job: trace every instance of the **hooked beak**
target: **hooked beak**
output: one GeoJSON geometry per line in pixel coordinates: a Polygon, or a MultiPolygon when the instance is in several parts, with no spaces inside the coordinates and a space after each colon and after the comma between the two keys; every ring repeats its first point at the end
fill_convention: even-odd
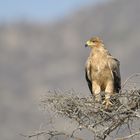
{"type": "Polygon", "coordinates": [[[88,40],[85,45],[85,47],[88,47],[90,45],[90,41],[88,40]]]}
{"type": "Polygon", "coordinates": [[[85,47],[90,47],[91,48],[96,45],[96,43],[89,40],[88,40],[85,45],[85,47]]]}

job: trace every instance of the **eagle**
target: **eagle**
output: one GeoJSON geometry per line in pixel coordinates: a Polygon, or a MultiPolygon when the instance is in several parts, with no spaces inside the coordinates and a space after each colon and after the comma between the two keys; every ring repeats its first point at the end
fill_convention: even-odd
{"type": "Polygon", "coordinates": [[[90,55],[89,56],[86,62],[85,71],[85,75],[91,94],[95,97],[95,101],[100,102],[101,100],[101,94],[99,93],[103,92],[105,97],[103,103],[104,104],[106,109],[113,104],[111,103],[110,98],[110,97],[116,93],[120,93],[119,92],[121,88],[121,84],[120,67],[120,62],[110,54],[108,50],[104,47],[104,44],[102,40],[98,37],[92,37],[91,39],[86,42],[85,47],[90,47],[91,49],[90,55]]]}

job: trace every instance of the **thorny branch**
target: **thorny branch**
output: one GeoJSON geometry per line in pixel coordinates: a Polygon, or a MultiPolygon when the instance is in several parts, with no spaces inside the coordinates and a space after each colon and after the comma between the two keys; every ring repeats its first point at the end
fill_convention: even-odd
{"type": "Polygon", "coordinates": [[[134,73],[128,77],[125,81],[121,87],[122,87],[122,90],[125,86],[129,81],[130,80],[135,77],[136,77],[140,76],[140,73],[134,73]]]}
{"type": "Polygon", "coordinates": [[[42,132],[37,132],[34,134],[27,135],[23,134],[19,134],[25,138],[29,139],[34,137],[38,137],[42,135],[45,135],[43,136],[48,135],[49,136],[48,140],[52,140],[54,137],[61,136],[65,136],[67,138],[72,138],[76,140],[83,140],[81,138],[73,136],[74,135],[70,135],[63,132],[53,131],[40,131],[42,132]]]}
{"type": "Polygon", "coordinates": [[[63,116],[67,117],[78,122],[80,128],[85,128],[92,132],[98,139],[103,140],[113,131],[124,124],[128,124],[130,120],[136,118],[140,118],[139,110],[140,108],[140,90],[134,90],[136,91],[129,90],[131,91],[126,91],[122,93],[117,94],[113,96],[112,95],[111,101],[114,104],[107,110],[106,111],[104,105],[101,104],[103,103],[96,103],[93,97],[81,98],[75,95],[69,94],[71,95],[65,94],[55,94],[51,93],[45,97],[41,100],[42,105],[45,106],[49,107],[59,114],[63,116]]]}
{"type": "Polygon", "coordinates": [[[127,140],[134,137],[134,136],[139,135],[140,135],[140,131],[139,131],[135,133],[125,137],[121,138],[117,138],[116,140],[127,140]]]}
{"type": "MultiPolygon", "coordinates": [[[[115,94],[115,95],[111,97],[111,101],[113,104],[107,111],[102,103],[103,102],[105,93],[101,93],[102,99],[102,101],[98,103],[95,100],[93,96],[84,98],[77,95],[77,93],[73,91],[67,92],[55,91],[51,92],[51,91],[46,95],[41,98],[41,107],[45,110],[50,110],[60,115],[75,121],[79,124],[78,128],[77,128],[73,131],[71,135],[62,132],[54,131],[44,131],[36,133],[32,135],[21,135],[27,138],[31,138],[37,136],[44,135],[48,135],[50,136],[48,140],[50,140],[54,137],[61,135],[65,136],[70,139],[72,138],[76,140],[83,140],[74,136],[77,130],[86,129],[94,134],[94,140],[105,140],[110,134],[110,133],[124,125],[126,125],[131,129],[129,126],[130,122],[131,122],[136,119],[134,118],[140,119],[140,89],[132,89],[134,90],[122,90],[119,94],[115,94]]],[[[134,137],[140,134],[139,130],[138,132],[133,133],[128,136],[121,138],[115,139],[118,140],[127,140],[134,137]]],[[[129,81],[131,79],[136,76],[136,77],[140,75],[140,73],[136,73],[127,78],[122,87],[124,89],[124,87],[129,81]]]]}

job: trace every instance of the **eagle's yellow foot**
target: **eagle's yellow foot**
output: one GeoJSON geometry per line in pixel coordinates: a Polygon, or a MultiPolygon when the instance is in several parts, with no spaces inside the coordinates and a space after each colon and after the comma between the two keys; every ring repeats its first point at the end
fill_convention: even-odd
{"type": "Polygon", "coordinates": [[[105,101],[104,99],[103,104],[105,104],[105,109],[108,109],[109,107],[109,106],[113,105],[110,100],[110,98],[105,98],[105,101]]]}

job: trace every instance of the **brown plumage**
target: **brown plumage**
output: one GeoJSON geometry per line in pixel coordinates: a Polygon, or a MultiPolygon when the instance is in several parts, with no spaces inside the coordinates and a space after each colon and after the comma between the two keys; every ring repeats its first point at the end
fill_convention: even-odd
{"type": "Polygon", "coordinates": [[[105,47],[104,49],[104,45],[102,40],[98,37],[94,37],[87,41],[85,46],[87,47],[87,46],[91,48],[91,51],[86,63],[85,73],[86,75],[86,79],[90,90],[92,94],[93,95],[95,96],[95,100],[98,101],[102,100],[101,99],[100,92],[103,91],[105,92],[105,99],[103,103],[104,103],[106,108],[108,108],[108,106],[112,104],[110,101],[110,96],[114,94],[119,92],[121,88],[121,81],[119,65],[120,65],[118,60],[115,58],[111,56],[111,55],[105,47]]]}

